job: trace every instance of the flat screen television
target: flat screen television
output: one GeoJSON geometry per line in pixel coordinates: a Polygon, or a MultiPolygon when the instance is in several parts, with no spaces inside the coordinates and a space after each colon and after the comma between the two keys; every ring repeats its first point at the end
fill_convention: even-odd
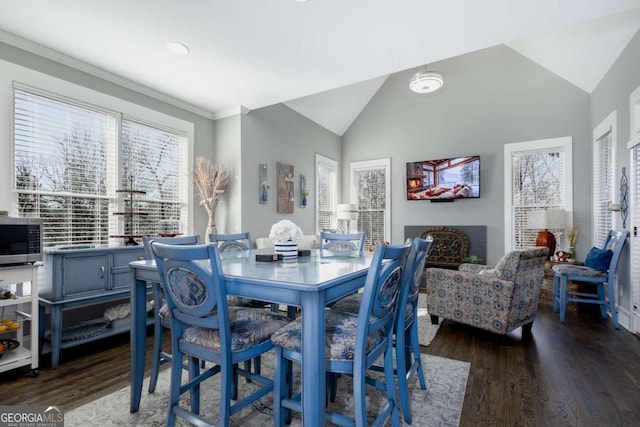
{"type": "Polygon", "coordinates": [[[480,198],[480,156],[470,156],[412,162],[406,163],[407,200],[452,201],[456,199],[480,198]]]}

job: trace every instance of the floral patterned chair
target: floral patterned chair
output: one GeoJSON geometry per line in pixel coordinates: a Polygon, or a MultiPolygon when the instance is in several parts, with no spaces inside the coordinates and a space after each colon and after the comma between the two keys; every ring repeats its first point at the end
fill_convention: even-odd
{"type": "Polygon", "coordinates": [[[494,268],[475,264],[463,264],[456,270],[430,268],[426,269],[427,309],[431,316],[432,323],[436,324],[439,317],[452,320],[500,334],[506,334],[521,326],[523,337],[530,337],[532,325],[536,315],[539,295],[543,280],[545,263],[548,249],[544,246],[535,248],[512,251],[504,255],[494,268]]]}

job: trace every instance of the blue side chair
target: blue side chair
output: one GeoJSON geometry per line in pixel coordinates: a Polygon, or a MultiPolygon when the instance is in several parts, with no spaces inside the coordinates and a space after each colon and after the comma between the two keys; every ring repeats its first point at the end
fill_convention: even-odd
{"type": "MultiPolygon", "coordinates": [[[[404,420],[407,424],[412,424],[412,419],[408,385],[413,378],[417,376],[420,386],[424,390],[426,386],[420,353],[418,330],[418,298],[428,252],[434,238],[429,235],[425,239],[417,238],[413,239],[410,250],[405,262],[403,282],[397,309],[394,334],[395,338],[394,345],[396,352],[396,367],[395,372],[398,379],[398,385],[404,420]]],[[[354,294],[337,302],[332,309],[354,313],[358,313],[362,294],[354,294]]],[[[331,388],[331,400],[334,400],[336,385],[332,381],[331,388]]]]}
{"type": "MultiPolygon", "coordinates": [[[[342,414],[326,412],[327,421],[341,425],[367,425],[366,385],[373,386],[386,392],[387,401],[382,405],[373,425],[383,425],[389,418],[395,427],[400,424],[394,379],[392,342],[394,317],[401,289],[403,273],[403,264],[409,250],[409,245],[397,246],[378,245],[375,250],[366,279],[359,314],[348,313],[329,309],[325,311],[325,343],[318,343],[326,358],[326,369],[328,373],[347,374],[353,376],[354,420],[342,414]],[[367,371],[380,356],[384,356],[384,380],[367,377],[367,371]]],[[[286,379],[290,377],[292,362],[301,363],[301,320],[297,319],[272,335],[272,340],[275,344],[275,357],[274,422],[276,426],[283,426],[289,410],[300,411],[300,403],[301,395],[292,396],[292,383],[286,379]]],[[[319,399],[318,395],[305,398],[319,399]]]]}
{"type": "MultiPolygon", "coordinates": [[[[157,381],[161,365],[171,360],[171,354],[162,350],[163,332],[165,328],[170,328],[168,316],[168,310],[167,306],[163,305],[163,294],[160,282],[152,283],[152,288],[154,303],[153,307],[154,311],[154,337],[151,364],[152,362],[149,386],[149,393],[153,393],[156,389],[157,381]]],[[[176,245],[191,245],[200,243],[200,235],[188,235],[190,236],[168,237],[155,237],[143,236],[143,240],[145,259],[149,260],[154,259],[150,246],[150,241],[154,241],[162,243],[170,243],[176,245]]]]}
{"type": "Polygon", "coordinates": [[[219,425],[229,425],[231,416],[271,392],[274,386],[272,379],[233,366],[261,355],[275,347],[269,337],[277,330],[289,323],[289,319],[283,315],[259,308],[230,306],[227,302],[227,291],[222,269],[219,250],[215,244],[185,246],[164,244],[152,242],[151,246],[161,277],[167,300],[172,334],[172,354],[171,381],[167,420],[166,426],[174,426],[177,415],[195,425],[211,425],[213,421],[203,419],[200,415],[200,384],[207,379],[220,374],[219,425]],[[231,404],[235,374],[244,376],[259,385],[233,404],[231,404]],[[189,380],[182,384],[182,358],[188,356],[189,380]],[[180,405],[180,395],[190,391],[191,405],[190,410],[180,405]],[[200,373],[199,359],[214,362],[212,367],[200,373]]]}
{"type": "Polygon", "coordinates": [[[362,252],[363,250],[365,234],[363,232],[357,233],[344,233],[328,231],[321,231],[320,236],[320,245],[322,250],[328,250],[338,252],[362,252]]]}
{"type": "Polygon", "coordinates": [[[607,307],[609,310],[615,329],[619,329],[615,299],[615,275],[618,262],[629,232],[625,230],[619,231],[611,230],[606,239],[603,249],[592,248],[583,266],[569,265],[556,265],[552,268],[554,272],[553,295],[553,310],[556,312],[560,311],[560,322],[565,323],[567,302],[571,302],[595,304],[599,305],[603,319],[607,318],[607,307]],[[567,285],[569,281],[583,285],[579,291],[569,291],[567,285]],[[594,292],[586,292],[589,290],[584,288],[585,284],[595,286],[594,292]]]}

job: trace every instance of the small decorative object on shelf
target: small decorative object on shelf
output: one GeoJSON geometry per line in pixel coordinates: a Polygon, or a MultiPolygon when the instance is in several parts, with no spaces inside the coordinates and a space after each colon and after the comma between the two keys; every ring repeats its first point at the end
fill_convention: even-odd
{"type": "Polygon", "coordinates": [[[190,176],[191,180],[198,191],[200,199],[200,203],[206,210],[208,217],[207,228],[205,234],[205,239],[208,244],[209,241],[208,235],[217,233],[215,222],[215,213],[218,202],[228,184],[229,178],[229,174],[225,167],[221,165],[214,165],[207,159],[201,156],[196,159],[195,166],[191,171],[190,176]]]}
{"type": "Polygon", "coordinates": [[[138,227],[137,218],[143,216],[147,216],[148,212],[137,211],[135,206],[135,197],[137,196],[146,194],[146,191],[134,190],[134,177],[130,175],[129,182],[129,188],[116,190],[117,193],[122,193],[124,196],[124,211],[120,212],[115,212],[114,215],[118,215],[124,217],[124,233],[121,235],[112,235],[111,237],[127,239],[125,241],[125,245],[130,246],[139,245],[135,238],[141,238],[142,234],[136,232],[138,227]]]}
{"type": "Polygon", "coordinates": [[[174,237],[182,234],[181,229],[181,222],[176,219],[165,219],[159,221],[158,235],[164,237],[174,237]]]}
{"type": "Polygon", "coordinates": [[[5,354],[10,352],[14,350],[19,347],[20,344],[18,340],[12,339],[4,339],[0,340],[0,358],[5,354]]]}
{"type": "Polygon", "coordinates": [[[576,254],[575,247],[577,243],[577,240],[579,236],[579,228],[577,227],[572,227],[567,230],[567,234],[569,246],[569,259],[571,259],[575,260],[576,258],[576,254]]]}

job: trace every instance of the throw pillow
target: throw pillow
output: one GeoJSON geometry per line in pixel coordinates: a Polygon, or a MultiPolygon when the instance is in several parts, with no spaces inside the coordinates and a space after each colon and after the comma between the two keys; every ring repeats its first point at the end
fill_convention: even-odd
{"type": "Polygon", "coordinates": [[[585,266],[604,272],[608,271],[610,263],[613,253],[610,249],[600,249],[593,247],[588,254],[585,261],[585,266]]]}

